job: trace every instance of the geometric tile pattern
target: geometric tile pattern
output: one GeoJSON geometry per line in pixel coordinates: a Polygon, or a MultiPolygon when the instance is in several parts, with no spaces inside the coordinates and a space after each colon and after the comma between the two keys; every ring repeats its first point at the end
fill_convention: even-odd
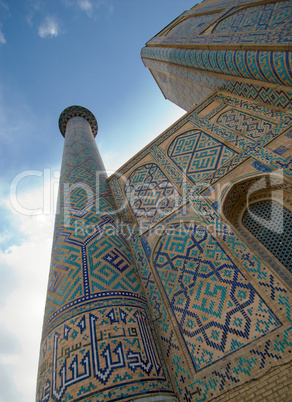
{"type": "Polygon", "coordinates": [[[214,89],[221,88],[226,84],[230,82],[229,80],[225,80],[220,77],[215,76],[211,76],[203,72],[194,71],[190,69],[182,68],[180,66],[163,63],[154,60],[144,59],[143,61],[145,66],[149,68],[163,91],[165,97],[186,110],[192,109],[196,103],[203,101],[207,96],[211,95],[214,89]]]}
{"type": "Polygon", "coordinates": [[[211,15],[196,16],[188,18],[178,24],[167,33],[167,37],[171,37],[184,36],[190,37],[197,34],[202,31],[214,20],[218,18],[219,17],[215,14],[209,14],[211,15]]]}
{"type": "MultiPolygon", "coordinates": [[[[233,269],[243,278],[243,271],[239,272],[239,266],[232,257],[234,254],[256,282],[257,288],[248,282],[257,298],[261,301],[273,319],[275,326],[256,339],[256,344],[245,338],[246,344],[234,346],[234,351],[227,348],[225,352],[227,356],[235,351],[239,359],[225,358],[224,352],[216,350],[211,359],[211,364],[207,364],[207,353],[201,361],[196,361],[196,352],[187,344],[190,353],[194,352],[193,367],[197,371],[195,376],[183,357],[180,337],[171,322],[175,318],[179,321],[174,311],[174,317],[170,317],[169,312],[165,307],[160,288],[147,260],[153,251],[153,244],[147,243],[148,232],[139,239],[138,233],[130,239],[135,259],[138,262],[146,297],[149,302],[162,345],[162,349],[172,376],[177,387],[177,391],[180,399],[190,401],[209,400],[250,379],[266,372],[271,367],[287,360],[292,344],[289,338],[290,333],[287,327],[287,320],[292,320],[291,302],[288,291],[280,281],[247,247],[220,219],[204,197],[200,196],[192,199],[194,210],[204,214],[202,220],[216,228],[216,235],[221,240],[217,244],[217,249],[223,243],[229,251],[227,256],[233,269]],[[273,314],[275,305],[283,312],[281,316],[273,314]],[[271,341],[267,345],[266,334],[271,341]],[[283,318],[285,323],[281,328],[281,324],[283,318]],[[208,366],[208,375],[204,372],[208,366]],[[280,352],[278,347],[279,341],[281,345],[280,352]],[[259,295],[265,295],[265,300],[259,295]],[[257,289],[262,290],[258,295],[257,289]]],[[[243,153],[229,160],[218,169],[203,179],[211,183],[219,179],[255,152],[257,159],[255,165],[260,169],[274,169],[274,164],[280,160],[278,155],[271,152],[272,159],[259,159],[259,155],[264,155],[264,146],[289,128],[291,124],[290,116],[249,101],[230,97],[219,93],[216,97],[210,98],[221,104],[217,112],[224,107],[229,106],[256,118],[273,123],[279,120],[279,125],[271,130],[258,140],[248,139],[216,124],[198,116],[195,111],[187,115],[159,137],[151,146],[139,154],[120,170],[120,174],[126,172],[149,154],[168,179],[181,191],[183,187],[181,182],[183,173],[179,174],[163,150],[165,146],[160,147],[165,141],[185,124],[192,122],[194,126],[194,133],[205,129],[242,149],[243,153]],[[257,148],[252,148],[256,142],[257,148]]],[[[186,207],[182,207],[162,221],[161,225],[174,225],[176,217],[186,207]]],[[[211,242],[210,248],[205,248],[209,259],[214,258],[214,243],[211,242]]],[[[190,282],[186,282],[183,296],[187,299],[194,290],[188,288],[190,282]]],[[[112,177],[110,181],[118,198],[122,198],[115,182],[112,177]]],[[[172,278],[164,283],[167,290],[172,286],[172,278]]],[[[173,254],[175,254],[175,243],[179,247],[177,239],[173,243],[173,254]]],[[[279,101],[279,95],[274,91],[276,98],[275,103],[279,101]]],[[[224,329],[223,332],[230,336],[235,336],[224,329]]],[[[207,302],[213,297],[208,292],[207,302]]],[[[199,311],[200,314],[208,315],[208,312],[199,311]]],[[[187,263],[181,263],[180,266],[187,267],[187,263]]],[[[154,259],[158,249],[157,245],[154,254],[154,259]]],[[[178,302],[173,305],[179,309],[178,302]]],[[[178,290],[183,282],[177,285],[178,290]]],[[[275,96],[271,92],[271,99],[275,96]]],[[[160,276],[157,268],[156,273],[160,276]]]]}
{"type": "Polygon", "coordinates": [[[289,149],[290,148],[283,145],[282,145],[280,146],[276,149],[273,150],[276,154],[281,155],[288,151],[289,149]]]}
{"type": "Polygon", "coordinates": [[[257,201],[248,206],[242,217],[242,223],[254,237],[262,243],[273,255],[276,258],[292,273],[292,256],[289,245],[292,244],[292,235],[291,231],[292,225],[292,212],[277,201],[268,199],[268,200],[257,201]]]}
{"type": "Polygon", "coordinates": [[[277,90],[270,88],[263,87],[252,84],[243,83],[235,82],[230,82],[224,86],[224,91],[244,97],[248,99],[253,100],[259,101],[263,103],[267,103],[274,106],[284,108],[292,109],[292,97],[291,93],[277,90]]]}
{"type": "MultiPolygon", "coordinates": [[[[245,8],[234,7],[236,5],[249,3],[252,1],[242,0],[236,0],[234,1],[220,1],[220,7],[215,14],[195,16],[189,18],[174,26],[174,28],[169,30],[169,34],[165,36],[158,35],[150,40],[147,45],[156,45],[163,44],[174,45],[191,44],[195,46],[197,44],[248,44],[287,44],[291,43],[291,38],[290,31],[292,23],[291,18],[291,6],[289,0],[276,2],[275,3],[245,8]],[[217,24],[211,33],[207,34],[201,34],[213,22],[217,24]],[[229,8],[229,13],[224,10],[224,6],[229,8]],[[230,10],[231,5],[233,9],[230,10]]],[[[200,12],[208,10],[208,6],[200,5],[200,12]]],[[[209,12],[212,8],[214,12],[214,4],[209,4],[209,12]]]]}
{"type": "MultiPolygon", "coordinates": [[[[252,112],[256,111],[256,114],[260,114],[269,118],[277,118],[282,122],[274,129],[269,131],[256,142],[238,142],[238,146],[244,150],[240,155],[225,163],[218,171],[213,173],[206,177],[204,181],[211,185],[213,183],[229,171],[237,166],[247,158],[252,155],[265,166],[269,165],[268,169],[283,169],[285,173],[290,176],[292,174],[291,163],[285,159],[281,158],[275,153],[268,150],[265,146],[274,138],[291,127],[292,117],[289,113],[285,113],[275,112],[261,105],[251,103],[245,100],[233,99],[222,94],[220,94],[215,98],[234,107],[242,108],[252,112]]],[[[228,129],[222,130],[218,130],[219,125],[215,124],[211,125],[206,119],[199,118],[194,111],[190,116],[192,121],[203,128],[204,127],[227,140],[234,142],[235,138],[231,135],[232,132],[228,129]]]]}
{"type": "MultiPolygon", "coordinates": [[[[160,87],[165,97],[186,110],[189,110],[202,100],[204,94],[209,96],[212,85],[212,81],[221,77],[209,76],[211,83],[204,88],[196,79],[191,79],[186,83],[181,75],[173,69],[174,65],[186,67],[185,74],[192,73],[193,68],[198,70],[226,74],[230,76],[291,85],[292,81],[291,70],[291,52],[277,51],[265,52],[261,50],[242,50],[237,46],[273,44],[283,46],[290,46],[292,42],[290,33],[292,26],[292,14],[290,0],[239,8],[234,5],[251,3],[251,1],[238,0],[219,3],[207,6],[202,3],[200,7],[200,15],[196,15],[195,8],[186,13],[182,22],[172,22],[173,29],[168,27],[149,41],[141,53],[144,64],[150,68],[160,87]],[[218,46],[227,44],[236,46],[238,50],[201,50],[197,45],[205,47],[209,45],[218,46]],[[150,59],[161,62],[156,65],[149,66],[150,59]],[[209,26],[212,30],[203,31],[209,26]],[[201,14],[202,10],[206,10],[206,14],[201,14]],[[207,13],[213,7],[212,13],[207,13]]],[[[266,92],[274,92],[272,88],[266,88],[261,91],[264,99],[266,92]]],[[[255,84],[238,84],[255,88],[255,84]]],[[[233,81],[229,81],[228,85],[233,85],[233,81]]],[[[219,88],[218,82],[215,88],[219,88]]]]}
{"type": "MultiPolygon", "coordinates": [[[[225,199],[223,207],[223,212],[226,218],[233,223],[240,234],[245,243],[250,245],[272,268],[282,279],[282,281],[292,287],[292,280],[287,271],[283,269],[282,265],[278,263],[277,254],[277,249],[273,253],[273,257],[266,252],[266,247],[283,248],[281,258],[284,258],[288,251],[288,258],[290,258],[289,253],[289,247],[285,247],[286,239],[289,243],[289,226],[289,213],[283,220],[283,214],[285,217],[285,207],[280,207],[279,215],[276,219],[276,223],[280,225],[279,228],[280,233],[266,233],[265,241],[262,242],[265,247],[262,246],[258,237],[259,242],[255,242],[251,237],[246,230],[243,230],[241,213],[246,207],[246,198],[248,193],[250,202],[261,201],[265,199],[264,194],[273,190],[281,191],[281,203],[291,206],[291,201],[287,195],[291,194],[292,186],[283,181],[283,177],[274,177],[270,174],[260,179],[257,177],[242,181],[232,187],[229,191],[225,199]],[[275,240],[274,237],[283,236],[281,224],[285,227],[286,236],[282,239],[275,240]]],[[[262,226],[259,231],[259,236],[267,231],[267,226],[262,226]]],[[[274,278],[265,285],[269,287],[269,282],[274,283],[274,278]]],[[[268,227],[274,223],[269,220],[268,227]]],[[[272,292],[276,291],[274,286],[272,292]]],[[[276,213],[277,209],[272,210],[276,213]]],[[[274,215],[271,216],[274,220],[274,215]]]]}
{"type": "Polygon", "coordinates": [[[179,337],[176,331],[171,318],[162,298],[161,290],[158,287],[157,281],[154,278],[150,263],[143,247],[146,242],[142,246],[141,242],[142,238],[136,233],[131,240],[131,244],[135,258],[138,262],[141,279],[145,288],[145,295],[151,308],[155,323],[161,342],[161,348],[171,364],[171,374],[177,386],[177,390],[180,396],[182,396],[186,379],[191,380],[191,372],[190,367],[185,364],[186,362],[182,356],[182,346],[179,341],[179,337]]]}
{"type": "MultiPolygon", "coordinates": [[[[275,153],[271,152],[267,153],[264,147],[270,141],[275,138],[284,131],[291,127],[292,119],[289,113],[284,114],[280,112],[277,112],[257,103],[253,103],[244,99],[238,99],[228,96],[219,93],[219,94],[207,101],[208,102],[215,100],[223,104],[224,106],[229,105],[233,108],[245,109],[247,113],[251,112],[261,116],[265,115],[269,118],[278,120],[282,123],[275,129],[270,131],[255,144],[253,140],[249,140],[241,135],[237,135],[234,131],[227,129],[198,116],[195,111],[185,116],[167,131],[157,138],[156,143],[152,147],[156,147],[188,122],[192,122],[196,127],[205,129],[226,140],[238,147],[247,151],[222,165],[221,169],[211,174],[205,179],[210,185],[247,158],[251,153],[256,155],[257,159],[266,165],[268,164],[274,168],[283,168],[286,174],[290,175],[292,171],[289,164],[285,165],[286,160],[280,160],[275,153]]],[[[149,151],[147,149],[140,153],[127,164],[119,170],[120,175],[124,173],[146,156],[149,151]]],[[[273,104],[277,105],[280,101],[280,95],[274,91],[270,93],[271,97],[270,100],[274,99],[273,104]]]]}
{"type": "Polygon", "coordinates": [[[169,62],[187,67],[195,68],[199,70],[230,75],[228,76],[247,78],[279,84],[292,85],[292,73],[290,67],[292,63],[292,57],[291,52],[272,52],[266,51],[244,50],[197,50],[157,47],[144,47],[141,52],[142,57],[164,62],[169,62]]]}
{"type": "Polygon", "coordinates": [[[229,359],[222,363],[213,370],[208,372],[208,377],[204,372],[186,387],[184,395],[187,401],[209,400],[220,394],[233,388],[244,381],[250,381],[252,378],[264,373],[270,368],[290,360],[292,347],[291,335],[292,327],[292,304],[291,293],[265,265],[265,264],[252,253],[241,239],[232,232],[231,228],[224,223],[208,203],[207,201],[202,198],[194,201],[194,208],[209,211],[209,214],[204,214],[208,219],[208,223],[212,222],[216,230],[216,235],[220,240],[228,249],[242,264],[259,286],[261,293],[267,297],[274,307],[278,306],[286,323],[285,327],[274,335],[269,335],[268,341],[264,338],[246,348],[244,352],[239,359],[229,359]]]}
{"type": "Polygon", "coordinates": [[[162,236],[158,244],[153,258],[153,262],[162,283],[172,309],[177,320],[197,372],[198,371],[279,327],[281,323],[221,247],[205,228],[197,226],[191,227],[183,224],[173,226],[173,231],[162,236]]]}
{"type": "MultiPolygon", "coordinates": [[[[218,368],[218,360],[215,368],[212,372],[208,371],[207,377],[203,369],[197,372],[196,377],[189,372],[184,360],[181,356],[180,346],[175,338],[169,318],[161,300],[161,296],[145,258],[137,236],[134,244],[135,256],[141,268],[142,279],[145,286],[146,295],[153,310],[161,338],[164,352],[169,358],[173,356],[168,362],[172,374],[178,387],[178,392],[181,400],[195,401],[212,399],[215,395],[219,395],[244,381],[249,381],[252,377],[265,372],[271,367],[289,360],[289,351],[292,347],[291,336],[291,329],[283,329],[282,333],[270,338],[270,342],[263,341],[259,338],[253,347],[245,346],[240,358],[223,360],[218,368]],[[192,378],[197,378],[193,383],[192,378]]],[[[216,234],[225,244],[229,250],[245,267],[260,287],[262,291],[274,305],[278,305],[285,314],[285,318],[292,322],[292,309],[291,299],[285,287],[271,272],[267,272],[266,266],[250,252],[246,249],[246,245],[218,218],[211,207],[202,198],[196,200],[194,207],[198,210],[205,211],[205,218],[208,218],[207,223],[212,223],[217,219],[215,227],[217,228],[216,234]]],[[[168,217],[167,219],[172,227],[173,221],[168,217]]]]}
{"type": "Polygon", "coordinates": [[[222,20],[216,27],[213,32],[213,34],[236,33],[240,32],[247,33],[247,32],[251,35],[256,32],[270,31],[274,32],[279,31],[288,32],[292,24],[292,13],[290,1],[283,1],[285,2],[280,2],[247,8],[241,9],[230,16],[222,20]]]}
{"type": "Polygon", "coordinates": [[[87,122],[81,117],[73,117],[67,124],[65,139],[58,204],[59,212],[56,217],[54,239],[43,330],[38,380],[37,401],[83,401],[87,399],[114,400],[124,399],[126,393],[127,397],[141,396],[150,392],[161,394],[172,394],[172,387],[168,379],[153,330],[149,320],[148,311],[141,285],[125,234],[120,232],[119,223],[109,185],[104,174],[104,167],[96,148],[94,138],[87,122]],[[97,181],[96,172],[100,172],[97,181]]]}
{"type": "MultiPolygon", "coordinates": [[[[163,92],[165,97],[181,107],[186,110],[190,110],[194,107],[196,103],[200,102],[207,97],[213,93],[214,89],[207,86],[200,85],[199,83],[186,81],[183,78],[167,74],[160,71],[153,70],[152,72],[158,84],[163,88],[163,92]]],[[[220,81],[225,81],[223,80],[217,80],[220,81]]],[[[147,63],[144,64],[147,66],[147,63]]]]}
{"type": "Polygon", "coordinates": [[[180,197],[178,192],[157,164],[149,163],[136,169],[130,176],[127,181],[125,188],[125,194],[129,203],[133,213],[138,222],[143,221],[150,226],[173,211],[178,204],[180,197]]]}
{"type": "MultiPolygon", "coordinates": [[[[119,207],[127,196],[133,211],[123,215],[129,220],[131,212],[139,223],[145,220],[148,225],[162,223],[172,229],[154,240],[150,230],[141,237],[135,227],[129,237],[119,232],[119,220],[111,214],[116,205],[105,177],[101,175],[97,194],[91,190],[96,184],[95,169],[102,166],[92,147],[84,141],[83,119],[77,118],[71,128],[75,133],[70,137],[66,133],[61,186],[48,291],[40,364],[40,373],[37,401],[82,401],[135,399],[150,394],[172,394],[172,387],[168,378],[147,307],[144,290],[179,400],[190,401],[210,400],[242,383],[267,372],[270,367],[289,360],[292,347],[291,337],[292,305],[288,290],[269,267],[248,248],[248,242],[242,242],[220,218],[214,204],[197,191],[204,185],[193,186],[191,182],[204,181],[211,185],[251,156],[253,168],[266,173],[277,168],[292,176],[292,159],[285,157],[287,149],[282,146],[273,151],[264,146],[287,130],[291,124],[291,117],[250,102],[227,97],[221,93],[214,99],[221,105],[212,111],[214,117],[225,105],[233,108],[221,115],[216,123],[192,113],[182,119],[119,171],[125,172],[134,167],[123,192],[118,174],[110,181],[119,207]],[[168,154],[159,146],[186,123],[189,131],[176,137],[169,142],[168,154]],[[181,205],[186,202],[190,186],[194,192],[191,206],[181,205]],[[192,226],[177,223],[186,216],[194,221],[192,226]],[[226,145],[225,141],[243,151],[238,155],[226,145]],[[214,234],[198,224],[198,220],[214,228],[214,234]],[[147,164],[136,168],[135,164],[147,156],[147,164]],[[143,291],[136,270],[138,265],[143,291]]],[[[235,83],[204,72],[213,72],[288,85],[292,83],[290,52],[195,49],[195,44],[218,44],[271,43],[286,45],[291,43],[291,2],[285,1],[239,9],[247,0],[223,1],[218,12],[207,15],[208,10],[214,10],[214,3],[201,6],[205,14],[192,17],[150,41],[158,46],[141,51],[159,84],[167,88],[169,98],[188,109],[224,84],[225,91],[276,106],[291,108],[291,96],[281,91],[249,84],[235,83]],[[184,42],[190,38],[189,49],[180,50],[178,46],[160,47],[158,43],[178,44],[184,42]],[[220,21],[213,34],[199,34],[215,20],[220,21]]],[[[197,12],[195,7],[188,15],[197,12]]]]}
{"type": "Polygon", "coordinates": [[[165,151],[162,147],[156,146],[152,146],[154,147],[149,147],[150,154],[154,161],[156,161],[159,165],[161,169],[165,172],[172,183],[183,196],[178,198],[177,205],[178,206],[185,202],[185,197],[184,197],[187,193],[192,192],[193,184],[184,174],[177,166],[167,155],[165,151]]]}
{"type": "Polygon", "coordinates": [[[80,401],[98,394],[99,400],[118,400],[126,391],[128,386],[136,380],[138,385],[142,381],[142,387],[136,386],[133,395],[138,394],[144,389],[160,389],[155,382],[165,382],[165,377],[159,356],[153,346],[154,342],[149,327],[148,317],[142,308],[127,305],[111,306],[91,310],[89,314],[81,314],[71,318],[55,328],[47,337],[45,346],[41,352],[41,394],[38,395],[39,401],[64,401],[69,400],[80,401]],[[53,359],[51,364],[51,354],[53,359]]]}
{"type": "Polygon", "coordinates": [[[232,109],[225,112],[218,117],[217,123],[223,126],[240,132],[244,135],[250,138],[256,139],[262,136],[266,135],[266,133],[276,127],[277,125],[267,120],[264,120],[235,109],[232,109]]]}
{"type": "Polygon", "coordinates": [[[173,141],[168,150],[168,156],[176,163],[178,167],[188,175],[195,183],[204,179],[209,174],[217,170],[226,162],[236,155],[237,153],[209,135],[199,130],[195,130],[180,135],[173,141]]]}

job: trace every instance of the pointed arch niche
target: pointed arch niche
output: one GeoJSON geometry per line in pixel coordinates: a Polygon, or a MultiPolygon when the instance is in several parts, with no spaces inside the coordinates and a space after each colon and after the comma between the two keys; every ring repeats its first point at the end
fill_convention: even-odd
{"type": "Polygon", "coordinates": [[[273,174],[254,177],[236,183],[232,186],[224,199],[222,210],[224,215],[236,230],[244,241],[260,258],[264,263],[268,263],[271,268],[278,274],[285,283],[292,287],[292,255],[291,251],[292,239],[292,187],[281,175],[277,176],[273,174]]]}

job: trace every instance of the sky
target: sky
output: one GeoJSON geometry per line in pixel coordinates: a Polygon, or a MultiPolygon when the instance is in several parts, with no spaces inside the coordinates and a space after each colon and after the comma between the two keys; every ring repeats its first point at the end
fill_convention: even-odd
{"type": "Polygon", "coordinates": [[[165,99],[140,57],[140,51],[146,42],[179,15],[196,4],[195,0],[0,0],[0,225],[0,402],[29,402],[34,401],[40,340],[48,277],[54,220],[54,208],[57,195],[59,172],[64,141],[58,129],[58,118],[63,109],[72,105],[80,105],[89,109],[97,118],[99,129],[96,140],[107,170],[110,174],[118,168],[186,112],[165,99]]]}

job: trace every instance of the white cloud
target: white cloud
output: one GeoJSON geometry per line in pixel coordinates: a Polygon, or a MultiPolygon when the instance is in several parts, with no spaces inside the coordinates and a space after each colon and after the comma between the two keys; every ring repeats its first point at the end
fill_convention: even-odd
{"type": "Polygon", "coordinates": [[[78,0],[78,5],[80,9],[84,11],[89,15],[91,15],[93,9],[93,5],[91,1],[87,0],[78,0]]]}
{"type": "MultiPolygon", "coordinates": [[[[0,0],[0,10],[1,20],[2,22],[5,18],[9,18],[10,16],[9,8],[7,4],[4,1],[0,0]]],[[[6,39],[4,34],[2,30],[2,23],[0,23],[0,44],[6,44],[6,39]]]]}
{"type": "Polygon", "coordinates": [[[60,29],[57,22],[53,17],[49,16],[48,15],[45,19],[45,21],[40,25],[38,29],[38,33],[41,38],[45,38],[46,36],[57,37],[60,32],[60,29]]]}
{"type": "MultiPolygon", "coordinates": [[[[7,203],[7,211],[11,216],[13,223],[22,234],[23,242],[19,245],[11,244],[9,248],[0,253],[0,271],[1,279],[0,288],[1,292],[0,309],[0,342],[5,344],[0,350],[0,373],[9,373],[8,381],[0,380],[0,401],[21,402],[34,401],[35,395],[39,349],[50,260],[54,220],[54,214],[33,216],[21,215],[7,203]]],[[[23,200],[27,206],[31,199],[31,208],[34,209],[36,200],[39,200],[39,208],[43,202],[43,193],[48,191],[48,186],[52,190],[56,180],[45,183],[45,189],[41,187],[23,194],[23,200]]]]}
{"type": "Polygon", "coordinates": [[[74,7],[78,10],[84,11],[89,17],[96,17],[97,13],[97,10],[99,10],[103,8],[108,11],[109,15],[110,14],[114,11],[114,7],[113,6],[109,0],[62,0],[63,4],[64,4],[68,7],[74,7]]]}
{"type": "Polygon", "coordinates": [[[4,35],[1,29],[1,26],[0,29],[0,42],[1,44],[5,44],[6,42],[5,36],[4,35]]]}

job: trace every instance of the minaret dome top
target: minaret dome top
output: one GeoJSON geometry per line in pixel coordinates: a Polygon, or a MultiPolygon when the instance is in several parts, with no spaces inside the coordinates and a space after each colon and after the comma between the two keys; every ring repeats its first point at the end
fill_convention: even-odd
{"type": "Polygon", "coordinates": [[[94,115],[87,109],[83,107],[75,105],[68,107],[61,113],[61,114],[59,118],[59,128],[61,133],[65,138],[66,126],[69,120],[73,117],[82,117],[87,120],[91,127],[94,137],[97,135],[98,127],[96,119],[94,115]]]}

